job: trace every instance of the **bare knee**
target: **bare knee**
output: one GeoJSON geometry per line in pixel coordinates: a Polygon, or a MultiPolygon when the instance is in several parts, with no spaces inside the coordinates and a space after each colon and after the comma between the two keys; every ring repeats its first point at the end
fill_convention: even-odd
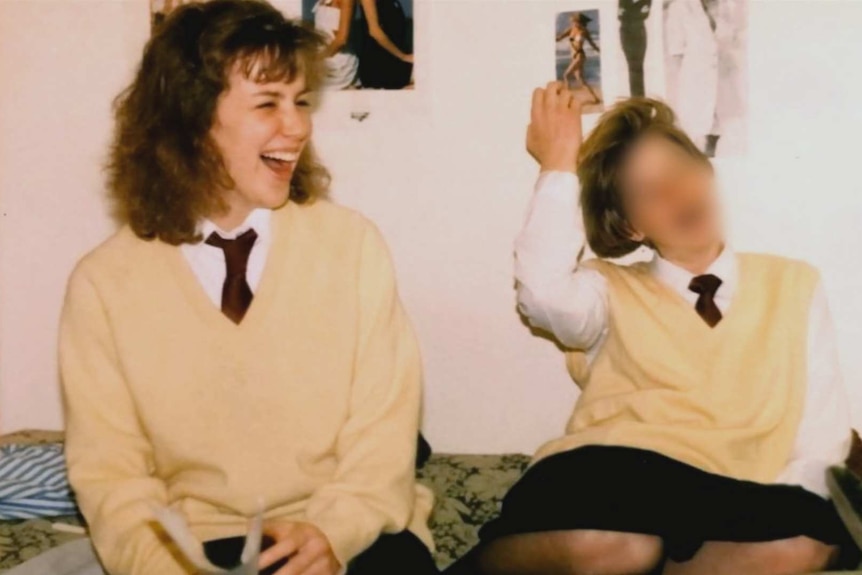
{"type": "Polygon", "coordinates": [[[759,550],[761,563],[765,567],[764,572],[774,575],[794,575],[822,570],[830,565],[837,554],[837,548],[804,536],[772,542],[763,545],[759,550]]]}
{"type": "Polygon", "coordinates": [[[634,575],[647,573],[654,569],[662,558],[662,546],[661,539],[652,535],[592,530],[578,530],[568,533],[568,546],[570,561],[570,574],[575,575],[634,575]]]}
{"type": "Polygon", "coordinates": [[[533,533],[510,536],[493,541],[478,556],[475,565],[483,575],[522,575],[540,573],[559,575],[637,575],[649,573],[662,559],[662,547],[660,538],[646,535],[594,530],[574,530],[533,533]]]}

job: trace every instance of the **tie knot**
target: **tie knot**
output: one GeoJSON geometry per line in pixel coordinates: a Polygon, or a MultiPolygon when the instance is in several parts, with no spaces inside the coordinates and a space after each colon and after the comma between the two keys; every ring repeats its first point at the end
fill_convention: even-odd
{"type": "Polygon", "coordinates": [[[722,283],[722,280],[718,277],[712,274],[705,274],[703,275],[695,276],[691,281],[688,288],[693,292],[709,297],[713,297],[722,283]]]}
{"type": "Polygon", "coordinates": [[[222,249],[225,255],[225,258],[228,277],[245,274],[248,260],[250,252],[257,238],[257,235],[254,229],[250,229],[245,232],[234,239],[228,239],[224,238],[215,232],[211,233],[205,241],[206,244],[222,249]]]}

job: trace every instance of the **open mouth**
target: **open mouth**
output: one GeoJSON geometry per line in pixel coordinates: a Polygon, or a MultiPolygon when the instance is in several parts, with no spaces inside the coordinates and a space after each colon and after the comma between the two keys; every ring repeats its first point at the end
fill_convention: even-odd
{"type": "Polygon", "coordinates": [[[265,152],[259,156],[264,164],[273,172],[278,176],[282,178],[291,177],[299,157],[299,153],[289,152],[265,152]]]}

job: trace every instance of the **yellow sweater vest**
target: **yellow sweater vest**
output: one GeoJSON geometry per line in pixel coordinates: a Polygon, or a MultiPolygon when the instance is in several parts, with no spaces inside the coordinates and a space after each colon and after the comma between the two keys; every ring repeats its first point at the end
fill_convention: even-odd
{"type": "Polygon", "coordinates": [[[788,461],[802,413],[807,376],[807,337],[810,302],[819,277],[815,269],[805,264],[773,256],[739,254],[739,285],[724,318],[715,328],[709,328],[688,302],[652,276],[646,263],[626,267],[596,260],[585,264],[599,270],[608,281],[609,327],[607,340],[590,366],[583,351],[567,353],[569,371],[582,390],[564,436],[541,447],[535,459],[586,445],[620,445],[651,450],[713,473],[739,479],[773,482],[788,461]]]}
{"type": "Polygon", "coordinates": [[[314,522],[328,538],[343,565],[383,533],[411,529],[430,546],[432,542],[426,523],[431,507],[431,492],[416,485],[414,464],[421,395],[421,361],[413,331],[399,301],[388,251],[376,228],[359,215],[326,202],[301,207],[291,203],[273,214],[273,239],[261,281],[247,315],[237,326],[212,304],[177,247],[138,238],[125,228],[80,261],[70,280],[61,325],[60,354],[67,422],[67,455],[70,478],[101,559],[112,575],[179,575],[188,572],[151,526],[151,503],[174,505],[184,513],[201,541],[242,534],[262,499],[268,519],[314,522]]]}

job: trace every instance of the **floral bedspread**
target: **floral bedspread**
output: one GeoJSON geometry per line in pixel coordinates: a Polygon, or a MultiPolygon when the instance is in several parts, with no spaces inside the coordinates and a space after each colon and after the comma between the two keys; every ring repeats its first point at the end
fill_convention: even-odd
{"type": "MultiPolygon", "coordinates": [[[[522,455],[456,455],[434,454],[420,472],[418,477],[438,495],[431,524],[437,546],[436,557],[439,566],[444,568],[476,544],[478,528],[496,515],[502,498],[511,485],[517,480],[526,468],[529,459],[522,455]]],[[[7,570],[51,548],[81,536],[56,529],[53,524],[58,523],[81,525],[78,517],[63,517],[49,520],[12,521],[0,522],[0,572],[7,570]]],[[[0,437],[0,443],[41,443],[62,441],[62,434],[55,432],[22,432],[14,435],[0,437]]]]}

